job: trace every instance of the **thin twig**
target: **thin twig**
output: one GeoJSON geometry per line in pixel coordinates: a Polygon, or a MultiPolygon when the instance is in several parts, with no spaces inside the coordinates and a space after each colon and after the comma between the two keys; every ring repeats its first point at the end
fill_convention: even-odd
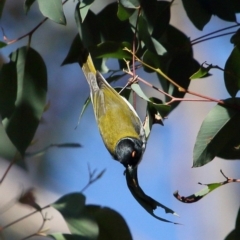
{"type": "MultiPolygon", "coordinates": [[[[34,32],[44,23],[50,18],[46,17],[38,23],[34,28],[27,33],[21,36],[16,39],[12,40],[9,41],[5,34],[4,33],[3,28],[2,30],[4,35],[4,39],[7,43],[9,45],[21,40],[22,39],[28,36],[29,36],[28,46],[30,46],[31,39],[34,32]]],[[[69,0],[65,0],[62,4],[63,5],[69,0]]]]}
{"type": "Polygon", "coordinates": [[[191,43],[192,43],[204,38],[217,33],[223,31],[233,28],[238,27],[240,24],[238,23],[232,26],[223,28],[212,32],[204,35],[200,37],[196,38],[192,40],[191,39],[191,43]]]}
{"type": "Polygon", "coordinates": [[[0,185],[1,185],[7,175],[11,168],[15,163],[18,159],[19,160],[20,157],[21,159],[20,153],[17,151],[14,156],[5,172],[2,177],[0,181],[0,185]]]}

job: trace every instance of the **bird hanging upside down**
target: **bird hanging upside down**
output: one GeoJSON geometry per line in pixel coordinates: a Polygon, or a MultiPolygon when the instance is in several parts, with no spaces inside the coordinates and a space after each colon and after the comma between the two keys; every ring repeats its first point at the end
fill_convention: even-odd
{"type": "Polygon", "coordinates": [[[106,147],[115,160],[116,160],[123,164],[126,169],[132,171],[140,162],[146,146],[146,137],[142,122],[134,109],[130,103],[116,92],[107,82],[104,78],[95,68],[90,55],[86,48],[84,50],[79,59],[79,63],[89,84],[90,90],[90,94],[96,120],[101,136],[106,147]]]}

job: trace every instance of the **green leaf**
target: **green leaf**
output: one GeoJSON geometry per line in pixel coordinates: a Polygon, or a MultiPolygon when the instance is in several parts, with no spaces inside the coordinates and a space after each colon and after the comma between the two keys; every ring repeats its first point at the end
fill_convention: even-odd
{"type": "Polygon", "coordinates": [[[79,13],[80,11],[81,20],[83,23],[86,16],[87,15],[90,8],[92,4],[95,0],[83,0],[80,2],[79,13]]]}
{"type": "Polygon", "coordinates": [[[79,34],[77,34],[74,39],[71,45],[68,53],[66,57],[62,63],[61,66],[68,64],[77,63],[79,58],[80,53],[81,55],[81,50],[84,48],[83,43],[80,38],[79,34]]]}
{"type": "Polygon", "coordinates": [[[120,3],[126,8],[130,8],[131,10],[131,8],[135,9],[140,6],[140,4],[138,0],[120,0],[120,3]]]}
{"type": "MultiPolygon", "coordinates": [[[[159,114],[166,116],[167,113],[170,112],[171,107],[167,105],[163,104],[158,104],[154,102],[146,96],[140,87],[139,84],[132,84],[131,87],[133,91],[137,93],[138,96],[147,101],[150,105],[150,106],[155,108],[159,114]]],[[[154,99],[153,97],[152,99],[154,99]]]]}
{"type": "Polygon", "coordinates": [[[235,133],[235,134],[225,145],[216,156],[227,160],[229,159],[232,160],[239,160],[240,158],[240,131],[237,132],[239,133],[235,133]]]}
{"type": "Polygon", "coordinates": [[[144,43],[149,51],[154,52],[152,53],[157,53],[158,55],[162,55],[166,53],[166,50],[160,42],[153,38],[149,32],[148,28],[148,24],[146,20],[143,16],[140,16],[138,20],[138,31],[139,39],[144,42],[144,43]]]}
{"type": "Polygon", "coordinates": [[[30,9],[30,8],[32,5],[36,0],[25,0],[24,3],[24,11],[26,15],[30,9]]]}
{"type": "Polygon", "coordinates": [[[226,21],[236,22],[236,18],[235,13],[236,12],[239,10],[239,0],[237,4],[237,0],[230,0],[231,1],[223,0],[214,1],[216,0],[210,0],[208,1],[200,1],[202,7],[208,12],[219,17],[220,18],[226,21]],[[235,1],[235,3],[233,2],[235,1]]]}
{"type": "Polygon", "coordinates": [[[85,111],[91,102],[91,100],[90,95],[85,101],[80,114],[79,117],[78,122],[76,128],[78,126],[83,115],[85,111]]]}
{"type": "Polygon", "coordinates": [[[199,130],[194,148],[193,159],[193,167],[199,167],[204,165],[211,161],[216,156],[221,153],[221,150],[239,133],[240,129],[240,114],[239,109],[240,103],[240,99],[228,99],[223,102],[227,105],[216,105],[208,114],[204,120],[199,130]],[[235,106],[238,109],[234,109],[235,106]]]}
{"type": "Polygon", "coordinates": [[[62,1],[60,0],[37,0],[39,7],[40,10],[43,15],[48,18],[57,23],[64,25],[66,25],[66,20],[65,16],[63,12],[62,1]]]}
{"type": "Polygon", "coordinates": [[[200,30],[203,30],[204,26],[210,21],[212,14],[208,10],[203,7],[201,1],[197,0],[182,0],[184,8],[187,14],[187,15],[196,28],[200,30]]]}
{"type": "Polygon", "coordinates": [[[0,48],[6,47],[8,45],[4,42],[0,41],[0,48]]]}
{"type": "Polygon", "coordinates": [[[16,65],[14,62],[10,61],[9,63],[3,65],[0,71],[0,112],[2,119],[6,118],[10,118],[11,115],[15,109],[15,103],[17,95],[17,74],[16,65]]]}
{"type": "Polygon", "coordinates": [[[121,3],[120,1],[118,4],[118,8],[117,15],[120,20],[123,21],[127,20],[132,15],[135,10],[136,9],[125,8],[121,3]]]}
{"type": "Polygon", "coordinates": [[[235,228],[232,232],[231,231],[225,239],[226,240],[236,240],[240,239],[240,207],[237,215],[237,217],[235,225],[235,228]]]}
{"type": "MultiPolygon", "coordinates": [[[[80,55],[82,51],[82,47],[88,48],[91,46],[99,44],[101,41],[101,34],[99,29],[97,16],[91,11],[88,11],[88,13],[86,17],[84,22],[81,21],[80,7],[80,3],[79,2],[76,6],[75,11],[75,18],[78,29],[79,34],[80,38],[76,37],[75,38],[73,42],[68,55],[68,59],[73,59],[73,60],[80,55]]],[[[97,59],[93,58],[94,66],[95,64],[96,69],[102,72],[103,72],[107,71],[107,67],[105,65],[105,60],[103,59],[97,59]]],[[[64,61],[65,62],[66,58],[64,61]]]]}
{"type": "Polygon", "coordinates": [[[132,237],[129,229],[123,217],[117,212],[107,207],[102,207],[94,205],[87,205],[85,209],[85,212],[95,219],[99,227],[99,235],[97,239],[100,240],[123,240],[121,239],[128,240],[132,240],[132,237]]]}
{"type": "Polygon", "coordinates": [[[2,15],[3,10],[6,0],[1,0],[0,3],[0,17],[1,19],[2,15]]]}
{"type": "Polygon", "coordinates": [[[236,47],[236,45],[240,46],[240,29],[238,29],[235,34],[234,33],[230,40],[230,42],[234,44],[236,47]]]}
{"type": "Polygon", "coordinates": [[[236,46],[235,46],[229,57],[226,62],[224,70],[224,79],[226,88],[229,94],[233,97],[235,97],[237,93],[240,89],[240,64],[239,66],[240,58],[240,47],[236,46]]]}
{"type": "Polygon", "coordinates": [[[146,1],[141,1],[141,8],[144,17],[147,22],[147,26],[148,30],[152,37],[153,37],[158,40],[165,31],[169,25],[170,19],[170,8],[173,2],[161,1],[150,0],[146,1]]]}
{"type": "Polygon", "coordinates": [[[162,208],[164,209],[166,213],[170,213],[174,215],[178,216],[178,214],[169,208],[158,202],[144,193],[144,192],[141,188],[138,182],[137,173],[137,168],[130,173],[127,171],[125,172],[127,184],[129,189],[133,196],[142,207],[151,215],[155,218],[161,221],[177,224],[179,223],[172,222],[163,218],[159,217],[160,216],[155,215],[154,210],[158,207],[162,208]]]}
{"type": "Polygon", "coordinates": [[[10,139],[16,147],[21,154],[23,155],[26,149],[29,145],[32,140],[44,110],[46,100],[47,84],[47,74],[45,65],[40,55],[32,48],[23,47],[10,54],[10,60],[16,64],[17,72],[17,96],[15,104],[15,108],[12,113],[9,117],[3,119],[3,124],[7,134],[10,139]]]}
{"type": "MultiPolygon", "coordinates": [[[[156,69],[158,69],[156,68],[162,69],[162,66],[165,64],[164,59],[165,61],[164,57],[160,56],[159,55],[148,50],[146,50],[143,55],[143,62],[151,66],[156,69]]],[[[149,72],[153,72],[155,71],[145,66],[142,67],[144,67],[144,71],[149,72]]]]}
{"type": "Polygon", "coordinates": [[[175,198],[184,203],[193,203],[198,201],[210,193],[214,190],[223,185],[222,183],[212,183],[210,184],[203,184],[207,186],[206,187],[198,192],[187,197],[183,197],[179,195],[178,191],[177,191],[173,194],[175,198]]]}
{"type": "Polygon", "coordinates": [[[205,61],[200,67],[198,71],[196,72],[191,76],[190,75],[190,80],[196,79],[204,77],[208,75],[210,70],[213,68],[216,68],[211,64],[206,67],[204,67],[205,61]]]}
{"type": "Polygon", "coordinates": [[[127,59],[131,59],[132,57],[130,53],[122,49],[127,48],[131,48],[131,45],[127,42],[119,42],[105,41],[105,42],[89,47],[89,51],[90,51],[93,58],[108,58],[127,59]]]}
{"type": "Polygon", "coordinates": [[[117,2],[113,2],[115,3],[110,4],[103,9],[102,11],[97,14],[97,21],[99,25],[98,25],[103,39],[98,43],[105,41],[122,42],[130,42],[130,44],[133,40],[133,33],[131,29],[131,27],[128,21],[120,21],[117,15],[116,14],[118,10],[118,6],[117,2]]]}
{"type": "MultiPolygon", "coordinates": [[[[183,88],[187,90],[189,86],[191,81],[189,79],[191,75],[199,69],[200,65],[199,63],[188,54],[183,53],[173,57],[170,61],[168,66],[167,75],[183,88]]],[[[168,89],[167,93],[177,98],[183,98],[186,93],[184,92],[179,91],[179,89],[174,86],[173,85],[168,83],[168,89]]],[[[172,110],[176,107],[177,107],[180,102],[179,101],[172,104],[171,103],[172,110]]]]}
{"type": "Polygon", "coordinates": [[[153,98],[148,98],[152,101],[147,103],[146,116],[143,124],[145,132],[146,137],[148,138],[150,134],[152,127],[153,124],[159,124],[163,125],[163,120],[169,113],[171,109],[171,107],[167,105],[163,104],[162,105],[162,100],[152,97],[153,98]]]}
{"type": "Polygon", "coordinates": [[[57,240],[90,240],[92,239],[88,237],[84,237],[80,235],[76,234],[71,235],[71,234],[55,233],[49,235],[47,236],[57,240]]]}
{"type": "Polygon", "coordinates": [[[85,209],[85,204],[86,200],[84,195],[80,193],[72,193],[66,195],[62,197],[53,204],[51,206],[53,207],[60,212],[65,220],[66,221],[71,233],[74,234],[89,238],[90,239],[97,239],[97,237],[99,233],[99,229],[97,224],[94,218],[87,213],[85,209]]]}

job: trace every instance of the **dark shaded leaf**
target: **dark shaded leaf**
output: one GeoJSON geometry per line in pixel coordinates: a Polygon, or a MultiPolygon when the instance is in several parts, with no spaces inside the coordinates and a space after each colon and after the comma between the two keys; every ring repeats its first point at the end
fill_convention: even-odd
{"type": "Polygon", "coordinates": [[[79,58],[79,54],[81,54],[81,49],[85,48],[84,47],[79,35],[80,34],[77,34],[74,39],[71,45],[68,53],[66,57],[62,63],[61,66],[68,64],[77,63],[79,58]]]}
{"type": "Polygon", "coordinates": [[[80,11],[81,20],[83,23],[86,16],[87,15],[90,8],[92,4],[95,0],[83,0],[80,2],[79,13],[80,11]]]}
{"type": "Polygon", "coordinates": [[[3,65],[0,71],[0,112],[2,119],[7,118],[9,118],[15,109],[15,103],[17,95],[17,76],[16,63],[15,63],[11,61],[8,63],[3,65]]]}
{"type": "Polygon", "coordinates": [[[138,23],[138,36],[141,41],[143,41],[146,46],[146,48],[150,51],[159,55],[164,55],[162,54],[166,53],[166,49],[163,47],[161,43],[152,37],[148,29],[148,23],[146,20],[143,16],[139,16],[138,23]]]}
{"type": "Polygon", "coordinates": [[[87,214],[85,210],[85,200],[86,202],[85,196],[80,193],[72,193],[64,196],[51,205],[53,207],[60,212],[65,220],[66,221],[71,233],[74,234],[89,238],[90,239],[96,239],[99,233],[99,229],[95,219],[87,214]]]}
{"type": "Polygon", "coordinates": [[[140,4],[138,0],[120,0],[120,3],[126,8],[131,8],[135,9],[140,6],[140,4]]]}
{"type": "Polygon", "coordinates": [[[10,117],[3,119],[3,124],[5,128],[7,134],[10,139],[22,155],[31,142],[37,128],[45,106],[47,87],[47,74],[45,65],[40,55],[32,48],[22,47],[11,54],[10,57],[11,61],[15,63],[17,68],[17,79],[18,85],[17,96],[15,104],[15,108],[10,117]]]}
{"type": "Polygon", "coordinates": [[[0,41],[0,48],[2,48],[8,45],[4,42],[0,41]]]}
{"type": "Polygon", "coordinates": [[[121,4],[121,0],[118,4],[118,8],[117,15],[119,19],[119,20],[124,21],[126,20],[132,15],[135,10],[135,9],[126,8],[121,4]]]}
{"type": "Polygon", "coordinates": [[[158,207],[162,208],[164,209],[166,213],[170,213],[174,215],[178,216],[178,214],[172,210],[145,194],[139,185],[137,175],[137,168],[130,173],[129,172],[127,169],[125,173],[126,175],[126,179],[128,187],[133,196],[144,209],[151,215],[157,219],[161,221],[177,224],[179,223],[172,222],[163,218],[159,217],[158,216],[154,214],[154,210],[158,207]]]}
{"type": "MultiPolygon", "coordinates": [[[[183,88],[187,90],[189,86],[191,81],[190,81],[189,77],[199,69],[200,65],[197,61],[187,54],[180,54],[170,60],[167,73],[167,75],[183,88]]],[[[168,94],[169,94],[177,98],[183,98],[186,92],[182,92],[170,83],[168,87],[168,94]]],[[[173,110],[180,102],[173,102],[175,103],[171,104],[173,110]]]]}
{"type": "MultiPolygon", "coordinates": [[[[231,107],[223,106],[218,104],[210,111],[204,120],[200,128],[196,141],[194,148],[193,159],[193,167],[199,167],[204,165],[211,161],[216,156],[221,153],[221,152],[231,140],[235,138],[236,134],[238,134],[240,130],[240,114],[239,109],[229,108],[231,107]]],[[[240,104],[240,99],[228,99],[224,101],[226,105],[231,105],[236,108],[239,108],[240,104]]]]}
{"type": "Polygon", "coordinates": [[[212,15],[211,12],[210,12],[202,6],[201,1],[197,0],[182,0],[184,8],[187,14],[187,15],[196,28],[200,30],[203,30],[204,26],[210,21],[212,15]]]}
{"type": "Polygon", "coordinates": [[[80,236],[82,235],[72,234],[74,235],[68,234],[58,233],[54,233],[47,236],[57,240],[90,240],[93,238],[86,237],[80,236]]]}
{"type": "Polygon", "coordinates": [[[240,46],[240,29],[238,29],[235,34],[234,33],[230,40],[230,42],[236,46],[236,45],[240,46]]]}
{"type": "Polygon", "coordinates": [[[123,49],[126,47],[127,48],[131,48],[131,45],[127,42],[119,42],[105,41],[105,42],[89,47],[89,51],[90,51],[93,58],[112,58],[123,59],[123,58],[127,59],[131,59],[131,54],[123,49]]]}
{"type": "Polygon", "coordinates": [[[224,70],[224,79],[226,88],[229,94],[233,97],[235,97],[240,88],[240,47],[236,46],[235,46],[229,57],[226,62],[224,70]]]}
{"type": "Polygon", "coordinates": [[[36,0],[25,0],[24,3],[24,11],[26,15],[30,9],[32,5],[36,0]]]}
{"type": "Polygon", "coordinates": [[[141,0],[141,5],[144,15],[144,17],[147,22],[147,28],[152,37],[156,39],[158,39],[167,28],[169,24],[170,20],[170,9],[172,2],[164,1],[159,1],[151,0],[147,1],[141,0]]]}
{"type": "MultiPolygon", "coordinates": [[[[100,28],[98,24],[99,22],[96,15],[90,10],[86,16],[84,21],[83,23],[81,19],[80,8],[80,4],[79,2],[76,6],[75,11],[75,18],[80,38],[76,37],[75,38],[68,55],[68,59],[72,59],[74,60],[79,53],[80,55],[82,51],[82,47],[84,47],[88,48],[91,46],[97,45],[98,44],[102,41],[101,36],[100,28]],[[76,49],[75,53],[74,49],[76,49]],[[80,44],[79,46],[77,45],[80,44]]],[[[102,72],[107,72],[108,69],[105,65],[105,60],[103,59],[97,59],[93,58],[94,66],[95,64],[96,69],[102,72]]],[[[66,60],[65,58],[64,63],[66,60]]]]}
{"type": "Polygon", "coordinates": [[[116,14],[118,10],[118,6],[117,2],[113,2],[115,3],[110,4],[104,8],[101,12],[98,13],[97,17],[97,21],[99,25],[102,36],[104,41],[125,42],[129,42],[131,43],[133,39],[133,33],[129,24],[128,21],[120,21],[116,14]]]}
{"type": "Polygon", "coordinates": [[[235,11],[236,13],[237,9],[235,9],[237,5],[233,2],[236,2],[236,0],[207,0],[209,1],[203,0],[201,0],[199,1],[201,5],[205,10],[214,15],[215,15],[224,20],[227,21],[235,22],[236,20],[235,11]]]}
{"type": "Polygon", "coordinates": [[[0,17],[1,19],[2,15],[3,10],[6,0],[1,0],[0,3],[0,17]]]}
{"type": "Polygon", "coordinates": [[[132,237],[129,229],[123,217],[117,212],[107,207],[102,207],[94,205],[87,205],[85,209],[85,212],[95,219],[99,227],[99,235],[97,239],[100,240],[123,240],[121,239],[128,240],[132,240],[132,237]]]}
{"type": "Polygon", "coordinates": [[[235,159],[239,159],[240,161],[240,130],[237,131],[231,138],[225,145],[221,150],[220,148],[220,152],[216,154],[216,156],[225,159],[229,160],[228,159],[232,160],[235,159]]]}
{"type": "Polygon", "coordinates": [[[239,209],[235,225],[235,229],[230,233],[228,235],[225,239],[226,240],[236,240],[240,239],[240,209],[239,209]]]}
{"type": "Polygon", "coordinates": [[[64,25],[66,25],[66,19],[63,11],[62,2],[61,0],[37,0],[39,7],[39,8],[41,12],[44,16],[49,18],[51,20],[57,23],[64,25]]]}
{"type": "MultiPolygon", "coordinates": [[[[165,63],[165,58],[161,56],[159,56],[159,55],[148,50],[147,49],[144,53],[143,58],[143,62],[155,68],[155,69],[160,68],[158,69],[162,69],[162,65],[163,67],[165,63]]],[[[154,72],[154,70],[147,68],[149,67],[143,66],[144,67],[144,71],[149,72],[154,72]]]]}

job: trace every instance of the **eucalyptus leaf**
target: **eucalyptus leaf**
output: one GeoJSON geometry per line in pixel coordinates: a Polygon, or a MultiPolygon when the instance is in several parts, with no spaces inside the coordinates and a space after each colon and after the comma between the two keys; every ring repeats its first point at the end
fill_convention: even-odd
{"type": "Polygon", "coordinates": [[[214,159],[214,157],[221,153],[221,152],[231,140],[235,138],[240,130],[240,111],[239,113],[240,99],[238,98],[236,99],[228,99],[224,101],[225,105],[221,105],[219,104],[214,107],[208,114],[204,120],[199,130],[194,148],[193,159],[193,167],[199,167],[204,165],[208,163],[214,159]]]}
{"type": "Polygon", "coordinates": [[[8,136],[13,143],[21,154],[24,155],[25,150],[29,145],[32,140],[44,110],[45,105],[46,101],[47,83],[47,73],[45,64],[43,60],[39,54],[32,48],[23,47],[18,49],[10,55],[10,58],[13,63],[16,64],[17,74],[17,95],[15,103],[15,109],[8,118],[3,118],[3,124],[6,132],[8,136]]]}
{"type": "Polygon", "coordinates": [[[84,237],[80,235],[76,234],[69,234],[57,233],[53,233],[47,236],[50,237],[56,240],[90,240],[92,239],[88,237],[84,237]]]}
{"type": "Polygon", "coordinates": [[[161,116],[165,117],[170,111],[171,107],[169,105],[163,104],[159,103],[161,104],[156,103],[151,100],[156,99],[154,98],[151,99],[147,97],[140,87],[139,84],[132,84],[131,87],[133,91],[137,93],[137,95],[148,102],[149,106],[150,106],[156,109],[156,110],[161,116]]]}
{"type": "Polygon", "coordinates": [[[121,239],[128,240],[132,240],[132,237],[129,229],[124,219],[119,213],[112,209],[107,207],[103,207],[95,205],[87,205],[85,209],[85,211],[87,214],[95,219],[98,225],[99,229],[99,234],[97,239],[100,240],[123,240],[121,239]]]}
{"type": "Polygon", "coordinates": [[[186,12],[188,17],[197,29],[202,30],[203,30],[204,26],[210,21],[212,14],[206,9],[204,7],[199,0],[182,0],[184,8],[186,12]]]}
{"type": "Polygon", "coordinates": [[[223,185],[221,184],[223,183],[212,183],[210,184],[205,184],[206,186],[205,188],[196,193],[189,196],[185,197],[179,195],[178,191],[177,191],[173,194],[175,197],[175,198],[184,203],[193,203],[198,201],[210,193],[214,190],[223,185]]]}
{"type": "Polygon", "coordinates": [[[26,15],[30,9],[32,5],[36,0],[25,0],[24,3],[24,11],[26,15]]]}
{"type": "Polygon", "coordinates": [[[136,10],[134,9],[126,8],[121,4],[121,0],[118,4],[118,8],[117,15],[119,19],[119,20],[124,21],[128,19],[129,19],[129,18],[133,13],[136,10]]]}
{"type": "Polygon", "coordinates": [[[120,0],[120,3],[126,8],[131,8],[135,9],[140,6],[140,4],[138,0],[120,0]]]}
{"type": "Polygon", "coordinates": [[[240,58],[240,46],[236,45],[234,48],[226,62],[224,70],[224,79],[226,88],[229,94],[233,97],[235,97],[237,93],[240,89],[240,70],[239,66],[240,58]]]}
{"type": "Polygon", "coordinates": [[[89,238],[89,239],[93,240],[97,239],[97,237],[99,233],[99,229],[97,224],[93,217],[86,213],[85,209],[85,205],[86,199],[84,195],[80,193],[73,193],[65,195],[51,205],[53,207],[61,213],[67,224],[71,233],[76,235],[80,235],[80,236],[89,238]]]}
{"type": "Polygon", "coordinates": [[[0,19],[2,16],[3,8],[4,8],[6,0],[1,0],[0,3],[0,19]]]}
{"type": "Polygon", "coordinates": [[[239,208],[237,216],[235,225],[235,229],[231,232],[228,235],[224,240],[236,240],[240,239],[240,208],[239,208]]]}
{"type": "Polygon", "coordinates": [[[213,68],[215,67],[211,64],[206,67],[204,67],[204,62],[200,67],[198,71],[196,72],[191,76],[190,75],[190,80],[194,80],[195,79],[201,78],[209,74],[209,71],[213,68]]]}
{"type": "Polygon", "coordinates": [[[3,65],[0,71],[0,112],[2,119],[10,117],[15,109],[15,103],[17,95],[17,74],[16,63],[11,61],[9,63],[3,64],[3,65]]]}
{"type": "Polygon", "coordinates": [[[0,48],[6,47],[7,45],[7,43],[0,41],[0,48]]]}
{"type": "Polygon", "coordinates": [[[62,2],[61,0],[37,0],[39,7],[40,10],[43,15],[48,18],[57,23],[64,25],[66,25],[66,19],[63,11],[62,2]]]}
{"type": "Polygon", "coordinates": [[[95,0],[82,0],[80,3],[79,10],[81,17],[81,21],[84,22],[84,20],[92,4],[95,0]]]}
{"type": "Polygon", "coordinates": [[[89,49],[93,58],[109,58],[126,59],[130,59],[132,58],[130,53],[122,49],[126,48],[125,47],[129,48],[132,46],[127,42],[119,42],[105,41],[105,42],[89,47],[89,49]]]}
{"type": "MultiPolygon", "coordinates": [[[[81,15],[80,2],[76,5],[75,12],[75,19],[78,29],[79,34],[80,38],[76,36],[71,46],[70,50],[66,59],[65,58],[64,63],[68,60],[68,64],[70,59],[74,63],[77,56],[77,59],[80,53],[81,55],[82,48],[88,48],[91,46],[97,45],[98,44],[102,41],[101,36],[100,28],[98,24],[98,19],[96,14],[94,14],[90,9],[88,12],[85,18],[84,22],[82,22],[81,15]]],[[[94,66],[95,64],[96,69],[102,72],[106,72],[108,70],[106,66],[105,65],[105,60],[103,59],[99,59],[93,58],[94,66]]]]}

